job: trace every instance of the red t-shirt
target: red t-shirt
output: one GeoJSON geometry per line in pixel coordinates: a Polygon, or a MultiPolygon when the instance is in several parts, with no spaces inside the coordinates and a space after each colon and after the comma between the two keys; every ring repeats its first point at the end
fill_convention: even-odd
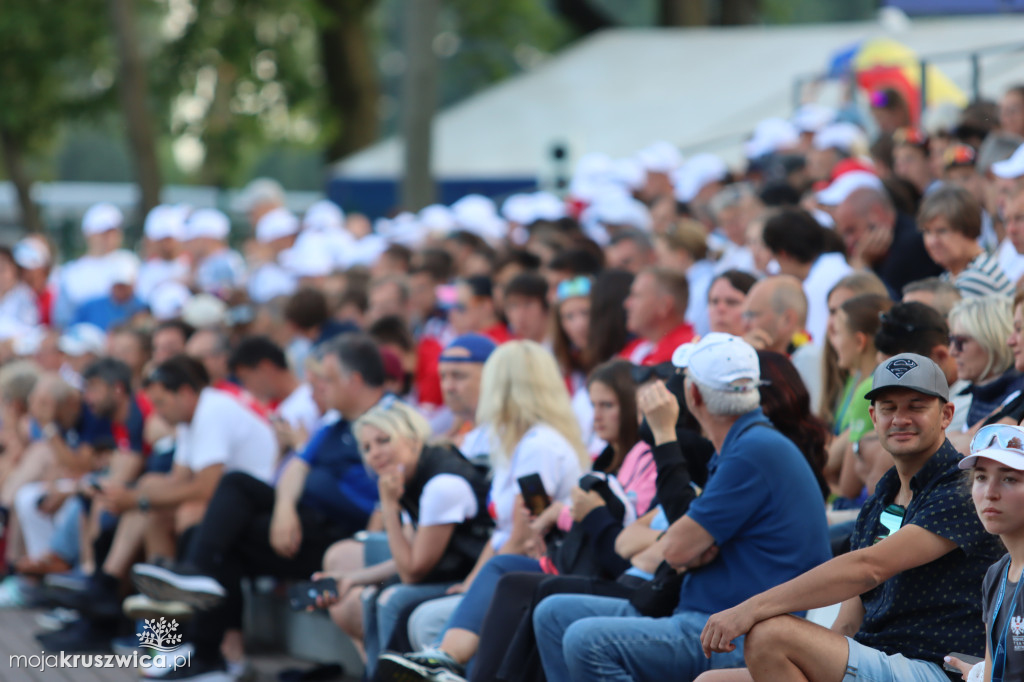
{"type": "Polygon", "coordinates": [[[642,338],[631,341],[618,355],[638,365],[653,365],[670,361],[675,350],[678,346],[693,341],[696,337],[693,327],[689,324],[684,322],[669,332],[656,343],[642,338]]]}

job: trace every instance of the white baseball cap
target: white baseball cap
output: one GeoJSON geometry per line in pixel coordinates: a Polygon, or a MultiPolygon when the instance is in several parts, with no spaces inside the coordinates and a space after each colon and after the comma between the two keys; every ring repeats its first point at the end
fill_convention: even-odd
{"type": "Polygon", "coordinates": [[[333,272],[334,266],[333,254],[326,236],[318,234],[313,234],[299,239],[293,247],[284,251],[280,254],[279,261],[283,268],[296,277],[321,277],[329,275],[333,272]]]}
{"type": "Polygon", "coordinates": [[[96,325],[89,323],[77,323],[68,328],[58,340],[58,347],[61,352],[76,357],[90,353],[98,355],[105,351],[106,341],[106,334],[96,325]]]}
{"type": "Polygon", "coordinates": [[[504,237],[507,231],[507,223],[498,215],[494,201],[480,194],[469,194],[452,204],[451,208],[456,222],[459,227],[490,241],[499,240],[504,237]]]}
{"type": "Polygon", "coordinates": [[[192,292],[182,283],[172,280],[168,280],[157,287],[149,297],[149,306],[154,318],[162,321],[180,317],[186,304],[192,297],[192,292]]]}
{"type": "Polygon", "coordinates": [[[106,263],[109,269],[109,280],[111,285],[134,285],[137,280],[139,272],[139,264],[134,255],[128,252],[120,251],[109,254],[106,258],[106,263]]]}
{"type": "Polygon", "coordinates": [[[1024,428],[1015,424],[991,424],[981,428],[972,440],[970,445],[969,454],[961,459],[958,465],[960,469],[968,469],[973,467],[979,458],[985,458],[993,460],[1007,467],[1020,471],[1024,471],[1024,428]]]}
{"type": "Polygon", "coordinates": [[[103,233],[110,230],[122,228],[124,219],[122,212],[115,205],[108,203],[99,203],[90,207],[85,213],[82,220],[82,228],[84,235],[89,236],[103,233]]]}
{"type": "Polygon", "coordinates": [[[194,211],[186,222],[185,238],[189,240],[199,238],[209,238],[223,240],[227,238],[230,232],[230,221],[227,215],[217,209],[209,208],[204,208],[194,211]]]}
{"type": "Polygon", "coordinates": [[[835,120],[837,114],[836,109],[815,103],[808,103],[801,106],[793,115],[791,121],[796,128],[801,132],[808,133],[815,133],[826,127],[835,120]]]}
{"type": "Polygon", "coordinates": [[[455,217],[451,210],[446,206],[439,204],[432,204],[420,210],[418,215],[420,223],[431,233],[436,233],[445,234],[453,230],[456,225],[455,217]]]}
{"type": "Polygon", "coordinates": [[[744,145],[745,154],[748,159],[757,159],[763,156],[788,148],[794,147],[799,144],[799,132],[795,126],[787,120],[779,118],[770,118],[760,121],[757,125],[751,137],[744,145]]]}
{"type": "Polygon", "coordinates": [[[238,199],[238,206],[244,211],[249,211],[262,204],[271,204],[284,205],[285,195],[282,185],[276,180],[269,178],[256,178],[247,185],[238,199]]]}
{"type": "Polygon", "coordinates": [[[671,359],[673,365],[679,368],[685,368],[690,377],[700,383],[722,391],[744,392],[750,390],[756,390],[760,384],[760,366],[757,353],[753,347],[741,338],[725,333],[714,332],[708,334],[698,342],[684,344],[676,348],[671,359]]]}
{"type": "Polygon", "coordinates": [[[30,236],[19,241],[15,246],[13,250],[13,256],[16,263],[19,267],[28,270],[32,270],[42,268],[46,266],[50,263],[50,254],[44,243],[39,239],[35,239],[30,236]]]}
{"type": "Polygon", "coordinates": [[[281,207],[269,211],[258,220],[255,230],[255,234],[257,241],[264,243],[270,242],[280,238],[289,236],[299,233],[300,223],[297,217],[286,208],[281,207]]]}
{"type": "Polygon", "coordinates": [[[675,145],[667,141],[662,140],[653,143],[638,152],[636,157],[645,171],[669,174],[683,164],[683,156],[675,145]]]}
{"type": "Polygon", "coordinates": [[[340,206],[329,200],[322,200],[314,203],[306,210],[302,220],[302,227],[307,230],[324,232],[344,229],[345,223],[345,215],[340,206]]]}
{"type": "Polygon", "coordinates": [[[226,303],[212,294],[202,293],[193,296],[185,303],[181,311],[181,319],[185,322],[197,329],[203,329],[217,327],[225,323],[228,307],[226,303]]]}
{"type": "Polygon", "coordinates": [[[1007,179],[1016,179],[1024,176],[1024,144],[1021,144],[1009,158],[992,164],[991,169],[992,173],[1000,178],[1007,179]]]}
{"type": "Polygon", "coordinates": [[[177,240],[184,240],[186,233],[186,221],[188,210],[186,206],[163,204],[155,207],[148,214],[144,222],[144,233],[147,238],[154,241],[170,238],[177,240]]]}
{"type": "Polygon", "coordinates": [[[863,131],[857,126],[848,122],[838,122],[827,126],[816,133],[813,140],[814,149],[823,150],[834,148],[839,149],[847,153],[867,149],[867,139],[863,131]]]}
{"type": "Polygon", "coordinates": [[[867,171],[853,170],[839,176],[829,185],[817,193],[817,201],[821,204],[827,206],[837,206],[841,204],[854,192],[860,189],[869,188],[878,191],[884,191],[884,185],[878,176],[867,171]]]}
{"type": "Polygon", "coordinates": [[[690,157],[672,176],[676,197],[680,202],[687,203],[691,202],[705,186],[711,183],[724,180],[728,174],[728,167],[718,156],[708,153],[702,153],[690,157]]]}

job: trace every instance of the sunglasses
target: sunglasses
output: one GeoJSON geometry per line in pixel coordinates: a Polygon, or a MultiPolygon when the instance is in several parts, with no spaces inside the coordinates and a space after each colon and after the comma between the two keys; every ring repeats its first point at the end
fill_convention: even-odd
{"type": "Polygon", "coordinates": [[[635,364],[630,367],[630,374],[633,381],[637,385],[643,384],[653,379],[657,379],[666,381],[676,374],[679,370],[670,362],[665,362],[648,366],[635,364]]]}
{"type": "Polygon", "coordinates": [[[969,451],[972,455],[992,447],[997,447],[1024,455],[1024,429],[1016,425],[1004,424],[991,424],[980,429],[971,441],[969,451]]]}
{"type": "Polygon", "coordinates": [[[880,516],[879,522],[881,527],[875,537],[873,542],[876,544],[898,530],[902,527],[906,512],[904,507],[894,504],[890,504],[885,509],[880,516]]]}
{"type": "Polygon", "coordinates": [[[911,333],[929,331],[945,331],[944,329],[931,325],[918,325],[897,319],[889,312],[880,312],[879,317],[880,323],[891,328],[902,330],[907,333],[911,333]]]}
{"type": "Polygon", "coordinates": [[[966,343],[974,339],[973,337],[965,335],[950,335],[949,342],[950,349],[958,352],[962,352],[966,343]]]}
{"type": "Polygon", "coordinates": [[[561,302],[569,298],[582,297],[586,297],[590,295],[591,289],[591,280],[586,277],[576,277],[571,279],[560,282],[557,287],[556,292],[557,301],[561,302]]]}

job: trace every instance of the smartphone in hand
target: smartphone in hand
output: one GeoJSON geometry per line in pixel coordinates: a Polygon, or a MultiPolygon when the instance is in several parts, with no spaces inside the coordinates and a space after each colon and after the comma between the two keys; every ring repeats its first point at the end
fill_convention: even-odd
{"type": "Polygon", "coordinates": [[[303,611],[316,606],[317,598],[325,594],[336,598],[338,594],[338,588],[336,579],[328,577],[312,581],[303,581],[288,589],[289,604],[292,609],[298,611],[303,611]]]}
{"type": "MultiPolygon", "coordinates": [[[[983,661],[983,658],[954,652],[947,655],[956,658],[972,666],[972,667],[978,663],[983,661]]],[[[948,663],[943,663],[943,669],[947,671],[959,674],[960,670],[948,663]]]]}
{"type": "Polygon", "coordinates": [[[541,478],[539,474],[535,473],[516,479],[520,488],[524,502],[531,513],[535,516],[539,516],[551,503],[551,499],[546,492],[541,478]]]}

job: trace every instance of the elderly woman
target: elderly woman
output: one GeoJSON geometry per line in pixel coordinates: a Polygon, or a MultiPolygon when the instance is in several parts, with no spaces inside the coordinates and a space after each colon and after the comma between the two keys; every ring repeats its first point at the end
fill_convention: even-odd
{"type": "Polygon", "coordinates": [[[1013,285],[1003,272],[995,256],[987,254],[976,241],[981,233],[982,207],[972,194],[962,187],[946,185],[928,194],[921,206],[918,215],[918,225],[923,235],[925,247],[932,260],[945,269],[942,278],[953,283],[964,297],[978,297],[993,294],[1010,295],[1013,290],[1013,285]]]}
{"type": "Polygon", "coordinates": [[[315,577],[332,576],[338,581],[337,597],[323,599],[336,623],[357,640],[361,634],[371,669],[382,646],[386,644],[405,605],[441,595],[470,572],[490,535],[492,524],[486,505],[488,484],[484,475],[458,452],[448,447],[425,445],[431,431],[429,424],[415,409],[389,396],[355,422],[353,430],[365,462],[378,478],[380,506],[391,560],[361,570],[326,572],[315,577]],[[380,582],[393,583],[383,589],[351,590],[352,586],[375,585],[380,582]],[[362,612],[362,633],[351,625],[356,620],[354,610],[362,612]]]}
{"type": "Polygon", "coordinates": [[[950,335],[950,351],[956,363],[959,379],[968,381],[969,385],[963,392],[972,396],[966,423],[968,428],[973,427],[1009,401],[1018,396],[1024,384],[1024,376],[1014,366],[1014,354],[1007,342],[1013,331],[1010,299],[998,295],[963,300],[953,308],[949,315],[950,335]]]}

